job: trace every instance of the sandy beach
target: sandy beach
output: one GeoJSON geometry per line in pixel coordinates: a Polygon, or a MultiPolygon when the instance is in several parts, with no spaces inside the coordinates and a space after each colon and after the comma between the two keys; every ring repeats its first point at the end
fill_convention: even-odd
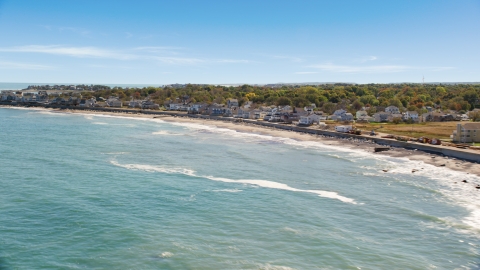
{"type": "MultiPolygon", "coordinates": [[[[259,134],[292,139],[300,141],[314,141],[323,143],[329,145],[364,151],[374,153],[374,148],[378,145],[373,142],[364,140],[342,139],[318,135],[314,135],[265,127],[244,123],[236,123],[216,120],[192,118],[187,116],[183,117],[178,117],[163,115],[159,116],[155,116],[144,114],[105,112],[81,110],[65,110],[51,109],[49,110],[64,113],[92,114],[99,115],[107,115],[127,117],[146,118],[152,119],[155,118],[170,122],[177,122],[194,123],[222,128],[230,129],[239,132],[259,134]]],[[[417,170],[422,170],[422,162],[439,167],[445,167],[453,170],[475,175],[480,176],[480,164],[448,157],[428,153],[420,151],[404,149],[405,148],[392,148],[388,151],[375,153],[375,155],[405,158],[414,161],[419,161],[419,166],[417,170]]],[[[460,184],[463,179],[452,179],[452,181],[460,184]]]]}

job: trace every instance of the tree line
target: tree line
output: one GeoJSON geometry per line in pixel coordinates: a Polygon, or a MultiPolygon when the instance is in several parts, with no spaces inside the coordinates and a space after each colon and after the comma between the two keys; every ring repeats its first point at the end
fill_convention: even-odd
{"type": "Polygon", "coordinates": [[[428,107],[444,110],[467,111],[480,106],[479,98],[480,92],[480,84],[348,84],[337,84],[297,86],[291,85],[285,85],[279,88],[273,88],[265,86],[245,85],[238,86],[200,85],[188,84],[181,88],[165,87],[125,88],[117,87],[112,88],[105,86],[100,90],[82,92],[83,97],[103,97],[116,96],[122,100],[139,99],[149,98],[157,103],[162,104],[169,101],[184,100],[194,102],[225,104],[228,99],[233,98],[238,99],[240,106],[250,100],[255,106],[272,105],[288,105],[298,107],[303,107],[313,104],[320,110],[330,113],[339,108],[354,112],[368,106],[373,114],[377,107],[397,106],[403,110],[420,111],[428,107]]]}

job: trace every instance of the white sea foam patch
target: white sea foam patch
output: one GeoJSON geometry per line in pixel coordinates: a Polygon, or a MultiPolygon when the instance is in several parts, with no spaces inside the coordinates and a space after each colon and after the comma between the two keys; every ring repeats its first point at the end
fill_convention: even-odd
{"type": "Polygon", "coordinates": [[[129,154],[129,152],[106,152],[108,153],[103,153],[101,154],[114,155],[120,155],[129,154]]]}
{"type": "Polygon", "coordinates": [[[343,146],[330,145],[322,142],[314,141],[305,141],[282,137],[253,133],[236,131],[236,130],[225,128],[220,128],[216,126],[203,124],[180,122],[171,122],[170,124],[187,128],[187,129],[200,131],[206,133],[217,133],[225,135],[225,138],[238,138],[246,141],[259,142],[263,142],[267,141],[271,142],[284,144],[302,148],[315,149],[319,150],[345,153],[350,155],[355,154],[360,157],[364,157],[369,154],[363,150],[359,149],[350,149],[343,146]]]}
{"type": "Polygon", "coordinates": [[[161,253],[159,257],[164,258],[169,258],[173,256],[174,254],[170,252],[165,252],[161,253]]]}
{"type": "Polygon", "coordinates": [[[155,166],[150,165],[134,164],[121,164],[114,160],[111,161],[111,165],[112,164],[116,166],[131,170],[140,170],[148,172],[157,172],[171,174],[182,174],[195,177],[199,177],[195,175],[195,171],[183,168],[166,168],[155,166]]]}
{"type": "Polygon", "coordinates": [[[151,165],[135,164],[120,164],[115,160],[110,161],[113,165],[132,170],[140,170],[150,172],[157,172],[171,174],[182,174],[187,175],[193,177],[203,178],[215,181],[230,183],[234,183],[247,184],[267,188],[285,190],[289,191],[311,193],[316,194],[321,197],[339,200],[346,203],[357,204],[354,199],[342,196],[335,192],[330,191],[316,190],[304,190],[291,187],[285,184],[272,181],[264,180],[257,180],[243,179],[237,180],[226,178],[217,177],[209,176],[204,176],[196,175],[194,171],[189,169],[181,168],[167,168],[156,166],[151,165]]]}
{"type": "MultiPolygon", "coordinates": [[[[313,141],[301,141],[293,139],[259,134],[235,131],[235,130],[202,124],[190,123],[172,123],[172,124],[185,127],[192,130],[199,130],[206,133],[217,133],[225,135],[225,138],[238,138],[244,141],[250,141],[254,142],[269,141],[280,143],[306,149],[331,152],[338,158],[345,159],[352,161],[364,159],[370,159],[380,161],[383,165],[374,170],[375,176],[387,176],[390,174],[397,175],[399,174],[412,175],[412,170],[419,170],[414,173],[414,176],[422,176],[436,181],[440,186],[439,191],[456,204],[469,210],[471,214],[463,219],[462,222],[470,226],[476,230],[480,230],[480,196],[478,196],[478,191],[473,186],[480,185],[480,179],[474,175],[452,170],[446,167],[439,167],[427,164],[422,161],[413,161],[406,158],[385,156],[376,154],[360,149],[354,149],[340,145],[329,145],[323,142],[313,141]],[[462,180],[467,180],[468,184],[461,183],[462,180]],[[383,169],[387,169],[387,172],[379,173],[383,169]]],[[[331,194],[323,194],[328,195],[336,196],[331,194]]]]}
{"type": "MultiPolygon", "coordinates": [[[[380,170],[385,169],[386,171],[381,173],[381,177],[396,177],[399,175],[407,175],[414,178],[412,181],[416,181],[420,178],[426,178],[434,180],[437,187],[436,189],[447,198],[448,202],[458,205],[468,210],[471,213],[460,221],[480,233],[480,200],[479,191],[474,187],[480,184],[480,179],[475,175],[453,170],[445,167],[439,167],[428,164],[422,161],[414,161],[407,158],[396,158],[383,156],[381,167],[363,167],[373,173],[380,173],[380,170]],[[468,183],[462,183],[464,179],[468,183]]],[[[414,182],[414,184],[421,185],[418,183],[414,182]]],[[[363,173],[367,174],[368,172],[363,173]]]]}
{"type": "Polygon", "coordinates": [[[151,133],[154,135],[160,135],[175,136],[183,135],[184,134],[177,133],[173,133],[168,131],[162,130],[161,131],[153,132],[151,133]]]}
{"type": "Polygon", "coordinates": [[[108,125],[108,123],[102,122],[93,122],[93,124],[98,125],[108,125]]]}

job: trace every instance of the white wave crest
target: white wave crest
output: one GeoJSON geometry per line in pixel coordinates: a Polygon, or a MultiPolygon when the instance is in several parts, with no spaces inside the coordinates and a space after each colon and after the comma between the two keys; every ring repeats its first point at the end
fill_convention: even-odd
{"type": "Polygon", "coordinates": [[[357,204],[353,199],[339,195],[338,193],[330,191],[316,190],[304,190],[291,187],[285,184],[272,181],[264,180],[257,180],[243,179],[237,180],[226,178],[217,177],[209,176],[200,176],[195,174],[195,171],[189,169],[181,168],[167,168],[156,166],[151,165],[135,164],[121,164],[114,160],[110,161],[113,165],[132,170],[140,170],[148,172],[157,172],[171,174],[182,174],[187,175],[193,177],[203,178],[215,181],[230,183],[235,183],[248,184],[266,188],[286,190],[290,191],[299,192],[311,193],[316,194],[321,197],[339,200],[346,203],[357,204]]]}
{"type": "Polygon", "coordinates": [[[183,135],[179,133],[172,133],[164,130],[160,130],[162,131],[152,132],[153,135],[161,135],[176,136],[183,135]]]}
{"type": "Polygon", "coordinates": [[[190,176],[197,177],[194,173],[195,173],[195,171],[183,168],[166,168],[155,166],[150,165],[134,164],[121,164],[114,160],[111,161],[111,165],[112,164],[116,166],[131,170],[140,170],[148,172],[157,172],[171,174],[182,174],[190,176]]]}
{"type": "Polygon", "coordinates": [[[164,258],[169,258],[173,256],[174,254],[170,252],[165,252],[161,253],[159,257],[164,258]]]}
{"type": "Polygon", "coordinates": [[[243,190],[237,189],[221,189],[217,190],[212,190],[212,192],[224,192],[235,193],[240,192],[243,190]]]}

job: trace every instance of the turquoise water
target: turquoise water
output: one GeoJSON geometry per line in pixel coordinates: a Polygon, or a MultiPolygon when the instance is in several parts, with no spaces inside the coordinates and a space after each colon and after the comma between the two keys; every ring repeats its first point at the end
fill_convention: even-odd
{"type": "Polygon", "coordinates": [[[400,159],[374,155],[366,152],[338,148],[316,142],[303,142],[275,137],[237,132],[196,123],[169,123],[156,119],[148,120],[0,108],[0,269],[433,269],[478,269],[480,265],[480,193],[471,186],[479,181],[475,176],[400,159]],[[459,178],[469,180],[469,184],[453,184],[459,178]],[[412,168],[418,168],[419,172],[411,174],[412,168]]]}

